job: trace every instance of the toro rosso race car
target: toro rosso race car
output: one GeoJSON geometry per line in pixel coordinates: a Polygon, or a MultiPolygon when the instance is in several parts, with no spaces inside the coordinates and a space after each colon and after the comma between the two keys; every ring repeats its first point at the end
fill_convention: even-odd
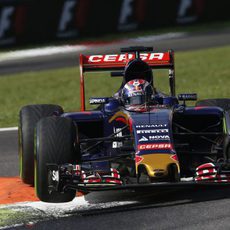
{"type": "Polygon", "coordinates": [[[176,96],[175,90],[174,51],[155,53],[151,47],[130,47],[121,49],[121,53],[109,55],[80,55],[80,70],[81,112],[64,112],[59,105],[29,105],[22,108],[20,112],[19,127],[19,145],[20,175],[23,181],[28,184],[34,184],[38,198],[46,202],[64,202],[71,201],[75,196],[76,190],[86,192],[103,190],[130,189],[152,187],[165,188],[170,187],[227,185],[230,181],[230,118],[229,114],[230,104],[230,99],[207,99],[196,102],[195,106],[186,106],[186,100],[197,100],[197,94],[180,94],[176,96]],[[122,77],[120,89],[111,97],[90,98],[90,104],[98,105],[95,110],[85,110],[85,86],[84,81],[85,73],[93,71],[111,71],[111,77],[122,77]],[[152,69],[168,69],[169,85],[169,90],[168,94],[157,91],[154,85],[152,69]]]}

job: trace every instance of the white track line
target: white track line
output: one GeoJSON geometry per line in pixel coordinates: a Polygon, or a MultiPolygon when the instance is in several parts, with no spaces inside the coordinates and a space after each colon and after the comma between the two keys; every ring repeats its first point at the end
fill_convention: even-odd
{"type": "Polygon", "coordinates": [[[140,36],[135,38],[131,38],[122,40],[116,40],[114,41],[97,44],[98,43],[90,43],[72,45],[52,46],[37,48],[21,50],[12,51],[3,53],[4,52],[0,52],[0,63],[6,61],[17,60],[26,58],[37,57],[62,54],[67,53],[71,53],[82,52],[90,48],[94,48],[104,46],[113,46],[114,43],[125,45],[135,42],[142,43],[147,42],[151,42],[165,40],[169,40],[171,39],[184,37],[188,34],[187,33],[181,32],[177,32],[173,33],[167,33],[154,35],[140,36]]]}
{"type": "Polygon", "coordinates": [[[180,32],[176,32],[174,33],[170,33],[154,35],[144,36],[140,36],[136,38],[131,38],[126,41],[131,42],[138,42],[142,43],[147,42],[154,42],[158,41],[167,40],[178,38],[182,38],[188,35],[186,34],[188,33],[180,32]]]}
{"type": "Polygon", "coordinates": [[[55,55],[59,54],[68,53],[74,53],[83,51],[87,49],[87,46],[83,45],[64,45],[62,46],[55,46],[40,48],[27,49],[23,50],[16,51],[12,51],[5,53],[0,54],[0,62],[5,61],[22,59],[23,58],[27,58],[43,56],[55,55]]]}
{"type": "Polygon", "coordinates": [[[0,128],[0,132],[9,131],[17,131],[18,129],[18,127],[9,127],[7,128],[0,128]]]}

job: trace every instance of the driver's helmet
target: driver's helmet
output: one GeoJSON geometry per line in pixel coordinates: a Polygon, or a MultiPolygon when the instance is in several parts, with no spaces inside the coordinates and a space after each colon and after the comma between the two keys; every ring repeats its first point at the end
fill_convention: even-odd
{"type": "Polygon", "coordinates": [[[151,98],[153,94],[153,88],[149,82],[145,80],[141,79],[135,79],[126,83],[123,88],[121,92],[121,99],[124,105],[140,105],[148,103],[151,101],[151,98]]]}

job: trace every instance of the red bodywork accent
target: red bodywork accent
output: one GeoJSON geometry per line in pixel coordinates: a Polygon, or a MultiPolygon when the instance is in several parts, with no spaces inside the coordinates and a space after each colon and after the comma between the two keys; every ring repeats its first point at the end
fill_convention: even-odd
{"type": "Polygon", "coordinates": [[[204,176],[196,177],[195,180],[197,182],[207,182],[222,183],[229,183],[230,181],[230,176],[228,175],[210,175],[208,176],[204,176]]]}
{"type": "Polygon", "coordinates": [[[133,121],[131,117],[128,119],[129,129],[132,134],[133,128],[133,121]]]}
{"type": "Polygon", "coordinates": [[[175,154],[173,155],[169,158],[173,159],[173,160],[178,162],[179,161],[177,155],[175,154]]]}
{"type": "Polygon", "coordinates": [[[140,156],[136,155],[135,160],[137,165],[138,164],[144,159],[144,158],[140,156]]]}
{"type": "Polygon", "coordinates": [[[229,183],[230,181],[230,176],[229,172],[223,172],[219,171],[218,166],[213,163],[206,163],[202,165],[201,165],[196,168],[196,174],[195,181],[199,183],[200,182],[206,182],[223,183],[229,183]]]}
{"type": "Polygon", "coordinates": [[[197,106],[193,109],[198,110],[200,110],[207,107],[208,106],[197,106]]]}
{"type": "Polygon", "coordinates": [[[103,183],[101,184],[105,183],[116,184],[122,185],[122,180],[120,180],[120,176],[119,171],[113,168],[110,169],[111,173],[110,175],[101,175],[97,174],[97,175],[92,174],[88,176],[82,171],[82,182],[85,183],[89,184],[92,183],[99,183],[97,184],[103,183]]]}
{"type": "Polygon", "coordinates": [[[92,112],[88,111],[83,111],[83,114],[86,115],[92,115],[92,112]]]}
{"type": "Polygon", "coordinates": [[[80,54],[80,90],[81,106],[81,111],[85,111],[85,96],[84,81],[84,72],[83,74],[84,70],[83,69],[84,65],[83,56],[84,55],[80,54]]]}
{"type": "Polygon", "coordinates": [[[127,124],[127,123],[126,119],[122,117],[119,117],[115,119],[117,122],[121,122],[125,124],[127,124]]]}

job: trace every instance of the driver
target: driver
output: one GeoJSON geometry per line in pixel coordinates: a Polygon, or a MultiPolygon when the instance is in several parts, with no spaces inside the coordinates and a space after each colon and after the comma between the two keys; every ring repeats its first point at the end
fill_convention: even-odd
{"type": "Polygon", "coordinates": [[[147,81],[143,79],[135,79],[126,83],[121,91],[121,97],[122,103],[126,106],[143,105],[150,104],[153,102],[152,99],[155,93],[154,92],[152,85],[147,81]]]}

